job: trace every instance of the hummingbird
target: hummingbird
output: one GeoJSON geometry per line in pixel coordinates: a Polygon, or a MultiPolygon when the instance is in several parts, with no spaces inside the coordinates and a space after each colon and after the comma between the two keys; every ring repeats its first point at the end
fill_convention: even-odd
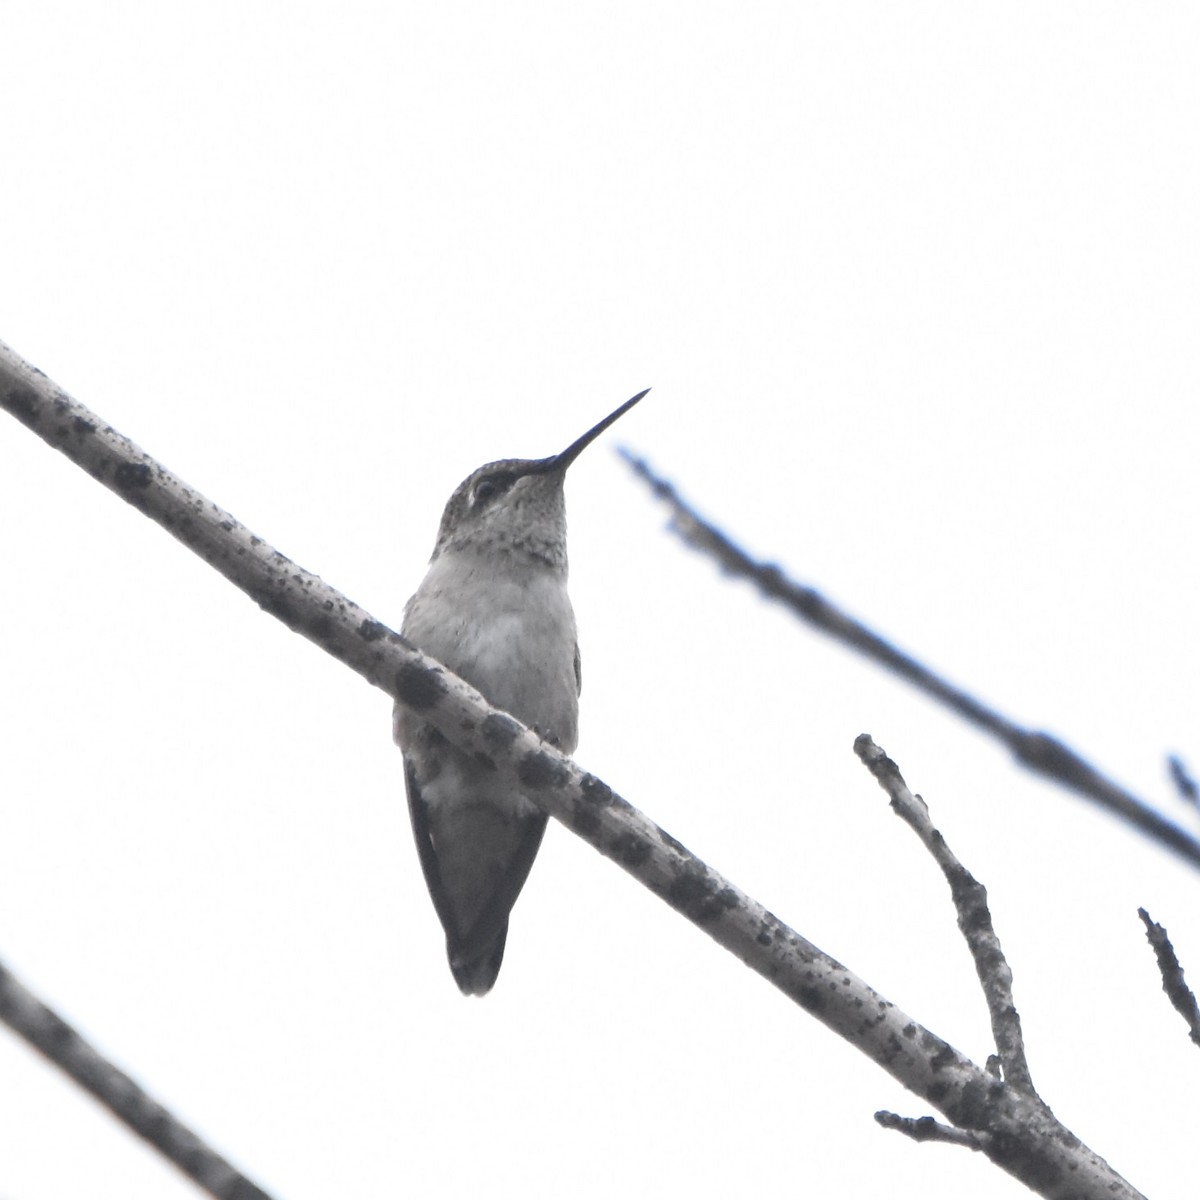
{"type": "MultiPolygon", "coordinates": [[[[648,388],[616,409],[557,455],[537,460],[505,459],[480,466],[456,488],[445,507],[427,574],[406,606],[401,633],[476,688],[494,706],[511,714],[567,756],[575,750],[581,673],[575,620],[568,594],[564,486],[566,471],[591,442],[642,399],[648,388]]],[[[496,771],[450,744],[436,729],[397,703],[393,715],[393,736],[403,752],[408,807],[422,871],[444,931],[450,970],[463,995],[485,995],[495,983],[505,948],[509,916],[531,868],[547,825],[547,816],[511,782],[498,779],[496,771]]]]}

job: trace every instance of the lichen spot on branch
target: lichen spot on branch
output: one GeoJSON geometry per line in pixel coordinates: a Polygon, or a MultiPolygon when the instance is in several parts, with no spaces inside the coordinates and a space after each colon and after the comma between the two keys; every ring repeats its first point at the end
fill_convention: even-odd
{"type": "Polygon", "coordinates": [[[521,759],[518,769],[518,778],[521,784],[535,790],[540,790],[551,787],[562,787],[570,778],[570,772],[560,760],[541,750],[527,752],[521,759]]]}
{"type": "Polygon", "coordinates": [[[122,493],[135,494],[150,486],[152,479],[151,468],[145,463],[121,463],[114,474],[114,484],[122,493]]]}
{"type": "Polygon", "coordinates": [[[666,898],[675,908],[697,924],[707,924],[738,905],[737,894],[729,887],[719,888],[706,872],[685,866],[671,885],[666,898]]]}
{"type": "Polygon", "coordinates": [[[396,673],[394,683],[394,696],[405,706],[417,712],[425,712],[436,707],[448,690],[440,669],[409,662],[403,665],[396,673]]]}

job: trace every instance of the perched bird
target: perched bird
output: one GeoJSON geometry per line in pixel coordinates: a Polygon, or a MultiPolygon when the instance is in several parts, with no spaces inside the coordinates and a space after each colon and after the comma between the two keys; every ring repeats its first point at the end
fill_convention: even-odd
{"type": "MultiPolygon", "coordinates": [[[[418,647],[478,689],[492,705],[510,713],[566,755],[576,749],[580,663],[573,610],[568,596],[564,482],[567,469],[592,441],[647,394],[643,390],[556,456],[537,460],[504,459],[481,466],[459,485],[446,505],[427,574],[406,607],[401,632],[418,647]]],[[[503,958],[510,912],[525,882],[545,830],[547,816],[512,784],[449,743],[438,731],[396,703],[393,736],[403,752],[408,803],[421,866],[445,934],[451,972],[464,995],[483,995],[493,987],[503,958]]]]}

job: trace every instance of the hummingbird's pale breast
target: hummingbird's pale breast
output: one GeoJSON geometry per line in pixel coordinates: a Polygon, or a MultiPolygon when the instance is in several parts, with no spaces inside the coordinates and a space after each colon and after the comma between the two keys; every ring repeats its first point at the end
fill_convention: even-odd
{"type": "Polygon", "coordinates": [[[577,745],[578,686],[575,667],[576,645],[575,618],[567,591],[566,570],[536,564],[489,561],[482,555],[468,551],[443,553],[430,566],[428,574],[407,606],[402,632],[419,647],[477,688],[493,706],[504,709],[569,755],[577,745]]]}

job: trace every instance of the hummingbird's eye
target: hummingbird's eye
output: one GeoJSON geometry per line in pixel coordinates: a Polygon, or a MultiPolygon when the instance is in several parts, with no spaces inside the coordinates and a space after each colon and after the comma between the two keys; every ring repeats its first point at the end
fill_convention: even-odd
{"type": "Polygon", "coordinates": [[[480,506],[488,502],[508,489],[515,480],[515,476],[507,472],[497,472],[483,477],[475,484],[472,494],[472,506],[480,506]]]}

